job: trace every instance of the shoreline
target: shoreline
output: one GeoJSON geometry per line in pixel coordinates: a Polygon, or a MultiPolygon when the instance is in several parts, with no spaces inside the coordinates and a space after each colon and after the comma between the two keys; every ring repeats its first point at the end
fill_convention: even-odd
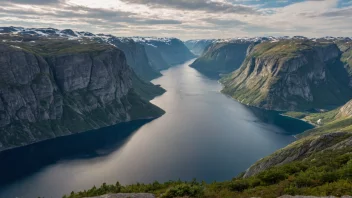
{"type": "Polygon", "coordinates": [[[288,115],[283,114],[285,113],[280,113],[281,116],[283,116],[291,118],[298,120],[300,120],[309,124],[313,126],[314,126],[314,128],[318,127],[319,125],[316,124],[307,120],[293,117],[288,115]]]}
{"type": "Polygon", "coordinates": [[[80,132],[63,135],[57,136],[52,138],[48,138],[32,142],[28,143],[28,144],[16,146],[8,147],[4,149],[0,149],[0,154],[2,154],[4,152],[9,151],[15,149],[22,148],[33,145],[38,144],[42,142],[53,140],[59,138],[61,138],[74,135],[78,135],[83,133],[90,132],[106,128],[111,127],[122,124],[127,124],[136,121],[152,121],[159,118],[165,114],[166,113],[163,109],[164,113],[160,116],[156,117],[149,117],[137,119],[126,121],[121,122],[111,125],[89,130],[80,132]]]}
{"type": "MultiPolygon", "coordinates": [[[[217,81],[221,86],[222,88],[218,92],[229,98],[239,103],[248,107],[254,107],[262,110],[269,111],[273,111],[277,112],[280,116],[288,117],[293,119],[302,121],[313,126],[313,129],[318,127],[318,125],[307,120],[293,117],[292,116],[286,115],[283,113],[284,111],[271,110],[258,107],[250,105],[245,104],[241,102],[227,94],[222,92],[224,86],[219,80],[217,81]]],[[[299,134],[293,135],[292,136],[297,140],[298,140],[297,135],[301,134],[300,132],[299,134]]],[[[306,131],[301,132],[303,133],[306,131]]]]}

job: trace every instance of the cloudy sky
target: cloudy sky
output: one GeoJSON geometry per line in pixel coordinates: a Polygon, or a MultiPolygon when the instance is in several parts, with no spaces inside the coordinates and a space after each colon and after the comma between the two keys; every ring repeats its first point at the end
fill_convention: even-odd
{"type": "Polygon", "coordinates": [[[69,28],[81,31],[89,31],[95,33],[108,33],[119,36],[140,36],[177,37],[183,39],[208,38],[224,38],[249,36],[258,36],[301,35],[310,37],[327,36],[352,36],[352,0],[0,0],[0,26],[49,27],[60,28],[69,28]]]}

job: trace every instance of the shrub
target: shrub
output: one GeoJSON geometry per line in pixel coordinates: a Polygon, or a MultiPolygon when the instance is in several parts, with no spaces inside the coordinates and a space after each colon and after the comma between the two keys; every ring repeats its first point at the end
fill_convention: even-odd
{"type": "Polygon", "coordinates": [[[276,168],[272,168],[259,174],[258,177],[265,185],[269,185],[277,183],[280,181],[285,180],[287,177],[284,171],[280,169],[276,168]]]}
{"type": "Polygon", "coordinates": [[[234,180],[236,181],[232,181],[230,185],[230,190],[232,191],[236,191],[241,192],[249,188],[250,186],[249,182],[245,180],[234,180]]]}
{"type": "Polygon", "coordinates": [[[181,184],[179,185],[177,185],[167,190],[163,196],[161,197],[165,198],[184,197],[186,196],[191,197],[202,197],[204,191],[203,187],[199,185],[181,184]]]}
{"type": "Polygon", "coordinates": [[[284,165],[280,168],[287,174],[293,174],[299,172],[304,171],[308,169],[308,166],[306,165],[302,162],[294,162],[286,165],[284,165]]]}
{"type": "Polygon", "coordinates": [[[261,180],[257,178],[251,178],[249,181],[250,186],[253,188],[257,186],[260,186],[261,184],[261,180]]]}
{"type": "Polygon", "coordinates": [[[328,183],[336,181],[339,179],[339,175],[335,172],[327,172],[329,173],[324,173],[321,177],[321,181],[324,183],[328,183]]]}

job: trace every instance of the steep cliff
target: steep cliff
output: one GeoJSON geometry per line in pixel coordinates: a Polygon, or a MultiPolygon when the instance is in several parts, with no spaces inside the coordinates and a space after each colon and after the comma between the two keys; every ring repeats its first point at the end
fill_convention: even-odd
{"type": "Polygon", "coordinates": [[[152,38],[144,37],[133,37],[134,41],[145,46],[148,56],[150,59],[154,68],[158,70],[165,69],[173,65],[176,65],[182,63],[195,57],[184,44],[182,41],[176,38],[158,38],[150,37],[152,38]],[[163,64],[167,63],[167,65],[163,64]]]}
{"type": "Polygon", "coordinates": [[[255,46],[250,52],[243,63],[240,69],[225,77],[221,81],[224,85],[222,92],[231,96],[242,103],[268,109],[279,110],[305,110],[313,108],[323,108],[341,105],[348,101],[352,96],[352,92],[349,86],[349,76],[340,60],[341,53],[338,47],[334,44],[330,42],[317,42],[301,39],[292,39],[273,42],[264,42],[255,46]]]}
{"type": "Polygon", "coordinates": [[[345,40],[341,41],[337,41],[337,43],[339,47],[342,52],[341,60],[344,64],[344,66],[349,75],[350,80],[349,85],[351,88],[352,86],[352,40],[345,40]]]}
{"type": "Polygon", "coordinates": [[[152,45],[150,45],[144,44],[145,49],[149,59],[150,63],[152,67],[153,68],[157,71],[159,71],[170,68],[171,66],[170,64],[166,62],[161,54],[161,53],[158,48],[152,45]]]}
{"type": "Polygon", "coordinates": [[[134,73],[127,64],[124,52],[110,45],[101,44],[88,40],[79,41],[63,39],[38,39],[27,42],[23,39],[19,42],[4,42],[0,44],[0,150],[21,146],[43,140],[99,128],[135,119],[154,118],[163,114],[162,110],[143,99],[134,91],[132,78],[134,73]]]}
{"type": "Polygon", "coordinates": [[[198,56],[201,56],[207,48],[210,45],[217,41],[216,39],[201,39],[199,40],[189,40],[184,42],[187,48],[194,54],[198,56]]]}
{"type": "Polygon", "coordinates": [[[126,56],[127,62],[128,65],[132,67],[136,74],[141,78],[146,81],[149,81],[156,78],[161,76],[161,73],[155,69],[153,67],[152,63],[149,59],[146,53],[145,47],[143,45],[136,43],[131,39],[123,38],[118,38],[113,36],[109,36],[111,37],[106,41],[111,44],[112,44],[123,51],[126,56]]]}
{"type": "Polygon", "coordinates": [[[161,73],[157,71],[152,67],[143,45],[136,43],[132,39],[121,37],[117,37],[112,35],[100,34],[95,34],[88,32],[80,32],[74,31],[70,29],[60,30],[52,28],[34,28],[12,27],[0,27],[0,33],[10,34],[15,35],[21,35],[25,37],[31,37],[31,39],[50,38],[64,38],[74,40],[93,40],[100,43],[107,43],[115,46],[120,49],[125,53],[128,65],[132,67],[136,74],[145,81],[149,81],[153,79],[161,76],[161,73]]]}
{"type": "Polygon", "coordinates": [[[244,60],[246,56],[247,50],[251,42],[249,41],[234,41],[232,42],[216,42],[207,47],[203,54],[190,65],[190,66],[207,75],[219,76],[219,74],[223,73],[229,73],[239,68],[244,60]]]}

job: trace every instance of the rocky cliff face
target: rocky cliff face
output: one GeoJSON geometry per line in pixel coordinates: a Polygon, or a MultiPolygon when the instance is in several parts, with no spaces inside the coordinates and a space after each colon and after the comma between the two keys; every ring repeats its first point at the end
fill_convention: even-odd
{"type": "Polygon", "coordinates": [[[161,73],[153,68],[152,63],[149,59],[146,53],[145,47],[143,45],[136,43],[131,39],[123,38],[119,38],[111,36],[107,41],[108,43],[112,44],[123,51],[126,56],[127,62],[133,69],[137,75],[141,78],[146,81],[149,81],[156,78],[161,76],[161,73]]]}
{"type": "Polygon", "coordinates": [[[152,45],[148,45],[144,44],[145,49],[150,62],[152,67],[153,68],[157,71],[159,71],[167,69],[171,67],[171,65],[165,61],[158,48],[152,45]]]}
{"type": "Polygon", "coordinates": [[[181,40],[174,38],[157,38],[133,37],[134,41],[145,46],[148,56],[150,59],[154,68],[159,70],[168,68],[168,67],[182,63],[195,57],[184,44],[181,40]],[[165,67],[164,63],[168,63],[165,67]]]}
{"type": "Polygon", "coordinates": [[[340,108],[338,117],[352,117],[352,100],[350,100],[350,101],[340,108]]]}
{"type": "Polygon", "coordinates": [[[74,40],[92,40],[96,41],[100,43],[107,43],[113,45],[122,50],[125,54],[127,60],[127,64],[132,67],[135,73],[141,78],[146,81],[149,81],[153,79],[161,76],[161,73],[157,71],[151,66],[151,62],[148,57],[144,48],[144,46],[133,41],[133,39],[121,37],[117,37],[112,35],[100,34],[95,35],[89,32],[79,32],[71,30],[72,29],[61,30],[50,28],[34,28],[12,27],[0,27],[0,33],[10,34],[17,35],[21,35],[25,37],[31,37],[31,39],[38,38],[36,39],[45,38],[62,38],[74,40]]]}
{"type": "Polygon", "coordinates": [[[189,40],[185,42],[184,42],[187,48],[194,54],[198,56],[201,56],[207,48],[209,46],[215,42],[217,42],[217,40],[215,39],[203,39],[199,40],[189,40]]]}
{"type": "Polygon", "coordinates": [[[268,109],[279,110],[305,110],[313,108],[324,108],[343,104],[352,97],[352,93],[349,85],[349,77],[340,59],[341,53],[338,47],[331,42],[327,43],[315,42],[307,40],[298,40],[293,39],[275,42],[266,42],[256,45],[249,53],[242,65],[240,69],[222,79],[224,86],[223,92],[243,103],[268,109]]]}
{"type": "Polygon", "coordinates": [[[244,60],[245,59],[247,50],[251,42],[243,41],[234,41],[232,42],[217,42],[208,46],[206,50],[202,55],[202,56],[195,60],[190,66],[207,75],[212,75],[217,76],[222,73],[229,73],[239,68],[244,60]]]}
{"type": "Polygon", "coordinates": [[[135,119],[152,118],[162,115],[163,111],[155,106],[144,100],[134,91],[132,82],[133,70],[127,65],[124,53],[111,45],[99,44],[89,41],[81,42],[62,39],[46,40],[42,39],[30,42],[4,42],[0,44],[0,150],[21,146],[43,140],[99,128],[135,119]]]}
{"type": "Polygon", "coordinates": [[[352,87],[352,40],[340,40],[336,42],[338,45],[341,51],[342,51],[341,60],[343,63],[345,68],[348,73],[350,79],[349,84],[350,87],[352,87]]]}

